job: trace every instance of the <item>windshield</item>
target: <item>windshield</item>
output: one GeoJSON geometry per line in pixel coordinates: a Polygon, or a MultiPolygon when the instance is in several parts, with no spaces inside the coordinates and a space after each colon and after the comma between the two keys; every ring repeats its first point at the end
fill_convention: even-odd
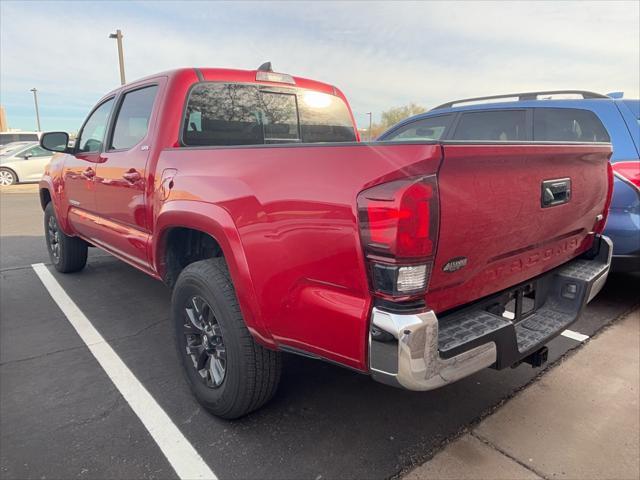
{"type": "Polygon", "coordinates": [[[341,142],[352,142],[356,140],[355,131],[347,105],[338,97],[320,92],[298,89],[265,87],[254,85],[211,83],[201,83],[194,87],[187,102],[182,134],[183,145],[215,146],[298,143],[341,142]]]}
{"type": "Polygon", "coordinates": [[[8,156],[12,156],[20,150],[25,148],[28,144],[29,143],[11,143],[3,146],[0,150],[0,156],[4,157],[8,156]]]}

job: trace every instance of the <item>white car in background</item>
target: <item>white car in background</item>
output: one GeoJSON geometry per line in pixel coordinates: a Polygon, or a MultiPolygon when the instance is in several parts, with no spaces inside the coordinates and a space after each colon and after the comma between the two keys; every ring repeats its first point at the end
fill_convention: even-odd
{"type": "Polygon", "coordinates": [[[0,146],[2,146],[12,142],[35,141],[39,141],[42,132],[39,132],[11,131],[13,132],[0,132],[0,146]]]}
{"type": "Polygon", "coordinates": [[[42,176],[46,166],[52,157],[52,153],[40,147],[38,142],[30,142],[13,149],[9,149],[0,155],[0,186],[7,186],[17,183],[36,182],[40,180],[42,176]]]}

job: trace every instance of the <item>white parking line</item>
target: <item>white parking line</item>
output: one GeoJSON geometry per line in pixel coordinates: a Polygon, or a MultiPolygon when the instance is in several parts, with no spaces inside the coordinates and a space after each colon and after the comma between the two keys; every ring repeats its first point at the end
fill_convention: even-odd
{"type": "Polygon", "coordinates": [[[588,339],[590,337],[587,335],[581,334],[581,333],[570,330],[564,330],[561,335],[572,339],[577,341],[582,342],[588,339]]]}
{"type": "Polygon", "coordinates": [[[72,300],[45,266],[43,263],[31,265],[49,293],[108,376],[142,422],[177,474],[182,479],[210,479],[217,480],[216,476],[162,408],[158,404],[72,300]]]}

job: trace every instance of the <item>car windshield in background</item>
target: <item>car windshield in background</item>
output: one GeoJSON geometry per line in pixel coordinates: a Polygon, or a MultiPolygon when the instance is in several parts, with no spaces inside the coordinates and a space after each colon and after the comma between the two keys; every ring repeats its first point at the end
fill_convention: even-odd
{"type": "Polygon", "coordinates": [[[24,148],[28,146],[30,142],[13,142],[0,147],[0,156],[11,156],[15,153],[24,148]]]}
{"type": "Polygon", "coordinates": [[[189,146],[224,146],[290,143],[351,142],[356,140],[353,124],[347,106],[339,97],[319,92],[296,89],[283,89],[237,84],[203,83],[195,86],[188,99],[183,128],[182,144],[189,146]]]}

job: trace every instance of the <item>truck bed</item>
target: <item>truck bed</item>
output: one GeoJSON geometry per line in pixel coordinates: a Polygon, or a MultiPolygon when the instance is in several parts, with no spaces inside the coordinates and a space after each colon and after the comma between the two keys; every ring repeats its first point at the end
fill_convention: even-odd
{"type": "Polygon", "coordinates": [[[240,270],[247,283],[234,277],[245,319],[259,336],[272,338],[280,348],[301,350],[360,369],[365,369],[367,328],[373,300],[370,292],[358,225],[356,199],[362,190],[401,178],[437,174],[440,211],[439,237],[426,302],[436,313],[464,305],[524,281],[569,261],[590,247],[597,215],[603,212],[607,190],[607,165],[611,145],[505,144],[453,144],[433,143],[379,143],[172,148],[162,151],[157,170],[176,169],[175,185],[164,202],[164,210],[174,202],[197,201],[215,204],[229,213],[242,246],[243,265],[231,267],[232,273],[240,270]],[[541,207],[542,183],[549,180],[570,178],[571,196],[567,203],[541,207]],[[466,266],[452,272],[442,270],[449,261],[466,257],[466,266]]]}

